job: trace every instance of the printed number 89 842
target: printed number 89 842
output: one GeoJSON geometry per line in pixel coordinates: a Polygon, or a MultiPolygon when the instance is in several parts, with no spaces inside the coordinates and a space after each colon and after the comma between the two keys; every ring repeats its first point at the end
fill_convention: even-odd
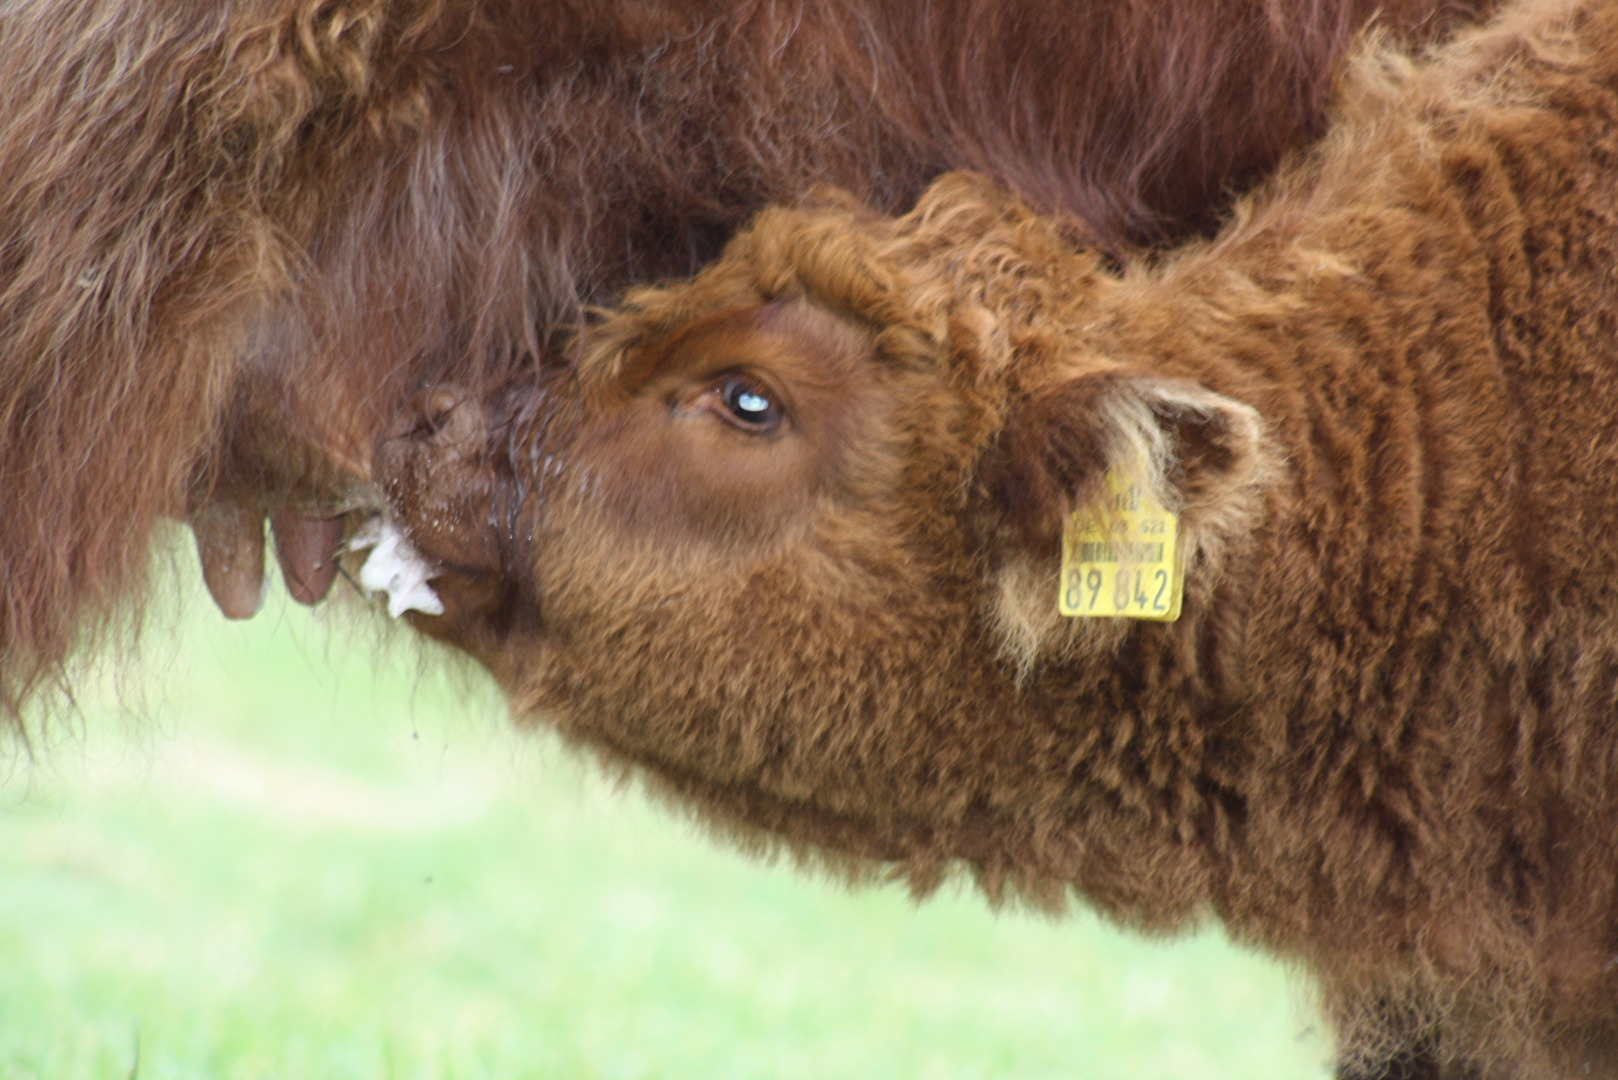
{"type": "Polygon", "coordinates": [[[1076,612],[1128,613],[1146,615],[1167,615],[1172,607],[1171,574],[1165,569],[1138,569],[1120,568],[1107,572],[1092,566],[1089,570],[1075,569],[1069,571],[1065,584],[1065,609],[1076,612]],[[1104,592],[1109,586],[1109,575],[1111,608],[1103,603],[1104,592]]]}

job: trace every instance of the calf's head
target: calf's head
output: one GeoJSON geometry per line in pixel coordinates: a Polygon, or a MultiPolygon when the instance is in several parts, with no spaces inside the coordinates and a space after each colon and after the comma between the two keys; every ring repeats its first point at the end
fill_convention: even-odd
{"type": "Polygon", "coordinates": [[[477,402],[444,387],[426,396],[380,443],[376,460],[399,526],[433,566],[442,615],[410,615],[420,629],[471,652],[499,678],[521,715],[543,716],[573,736],[638,765],[710,810],[826,847],[918,863],[937,855],[986,862],[1008,828],[1045,829],[1073,794],[1077,749],[1111,720],[1083,710],[1119,689],[1118,652],[1137,635],[1186,635],[1217,575],[1216,550],[1242,519],[1262,452],[1253,411],[1198,385],[1116,362],[1086,345],[1087,325],[1121,283],[1048,223],[978,179],[944,178],[906,217],[882,220],[839,202],[764,213],[713,266],[687,283],[640,291],[585,330],[570,369],[477,402]],[[1133,473],[1180,515],[1192,589],[1180,627],[1057,616],[1063,522],[1097,508],[1109,468],[1133,473]]]}

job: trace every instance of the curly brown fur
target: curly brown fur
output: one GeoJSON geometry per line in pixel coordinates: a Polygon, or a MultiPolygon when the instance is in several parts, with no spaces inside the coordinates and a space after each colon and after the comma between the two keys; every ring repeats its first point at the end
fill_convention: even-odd
{"type": "Polygon", "coordinates": [[[1427,38],[1489,0],[1131,2],[733,0],[673,5],[575,0],[12,0],[0,19],[0,375],[0,548],[8,578],[0,599],[0,712],[11,715],[75,644],[99,640],[140,597],[156,521],[190,514],[211,590],[228,615],[249,616],[260,601],[267,515],[293,595],[311,603],[330,587],[342,513],[363,499],[346,477],[363,471],[378,424],[414,389],[448,378],[473,386],[539,365],[552,327],[629,281],[692,271],[753,208],[831,180],[889,209],[911,198],[943,166],[984,167],[1110,242],[1158,238],[1208,220],[1229,186],[1247,181],[1312,132],[1337,55],[1374,10],[1394,30],[1427,38]]]}
{"type": "Polygon", "coordinates": [[[1059,906],[1070,892],[1130,925],[1167,931],[1213,915],[1237,938],[1301,965],[1319,980],[1349,1076],[1618,1076],[1618,495],[1618,2],[1529,0],[1424,61],[1376,49],[1355,64],[1336,123],[1321,145],[1248,200],[1217,239],[1115,272],[1013,197],[971,176],[940,179],[905,217],[889,220],[842,201],[765,212],[692,282],[637,292],[585,335],[573,374],[485,399],[439,398],[426,428],[406,414],[375,459],[407,533],[438,566],[442,617],[410,616],[421,630],[466,648],[499,678],[519,712],[633,767],[720,827],[864,873],[884,864],[925,892],[960,866],[990,893],[1059,906]],[[1179,513],[1187,552],[1185,610],[1177,623],[1063,619],[1055,615],[1062,520],[1094,513],[1107,468],[1129,469],[1179,513]]]}

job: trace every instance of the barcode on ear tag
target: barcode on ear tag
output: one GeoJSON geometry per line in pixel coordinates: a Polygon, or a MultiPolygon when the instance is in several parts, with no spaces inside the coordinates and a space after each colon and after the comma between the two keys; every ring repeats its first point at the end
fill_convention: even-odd
{"type": "Polygon", "coordinates": [[[1102,498],[1097,506],[1071,516],[1064,531],[1059,608],[1061,615],[1079,617],[1119,617],[1171,622],[1180,615],[1183,592],[1183,569],[1178,554],[1178,518],[1159,503],[1146,486],[1126,472],[1114,469],[1106,474],[1102,498]]]}

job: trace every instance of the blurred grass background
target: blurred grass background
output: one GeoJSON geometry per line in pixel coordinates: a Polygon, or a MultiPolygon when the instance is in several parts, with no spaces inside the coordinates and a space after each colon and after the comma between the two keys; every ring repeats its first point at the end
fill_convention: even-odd
{"type": "Polygon", "coordinates": [[[916,908],[898,888],[850,892],[781,867],[755,864],[603,779],[546,735],[509,731],[496,695],[475,678],[445,679],[405,640],[378,649],[362,616],[297,609],[272,596],[265,613],[246,625],[224,623],[199,595],[187,596],[174,633],[149,633],[138,674],[84,686],[79,721],[45,739],[34,760],[12,757],[0,796],[0,1078],[663,1078],[1220,1080],[1323,1079],[1330,1051],[1304,996],[1277,966],[1230,948],[1214,933],[1164,944],[1123,936],[1084,914],[1059,921],[989,910],[975,895],[947,895],[916,908]]]}

